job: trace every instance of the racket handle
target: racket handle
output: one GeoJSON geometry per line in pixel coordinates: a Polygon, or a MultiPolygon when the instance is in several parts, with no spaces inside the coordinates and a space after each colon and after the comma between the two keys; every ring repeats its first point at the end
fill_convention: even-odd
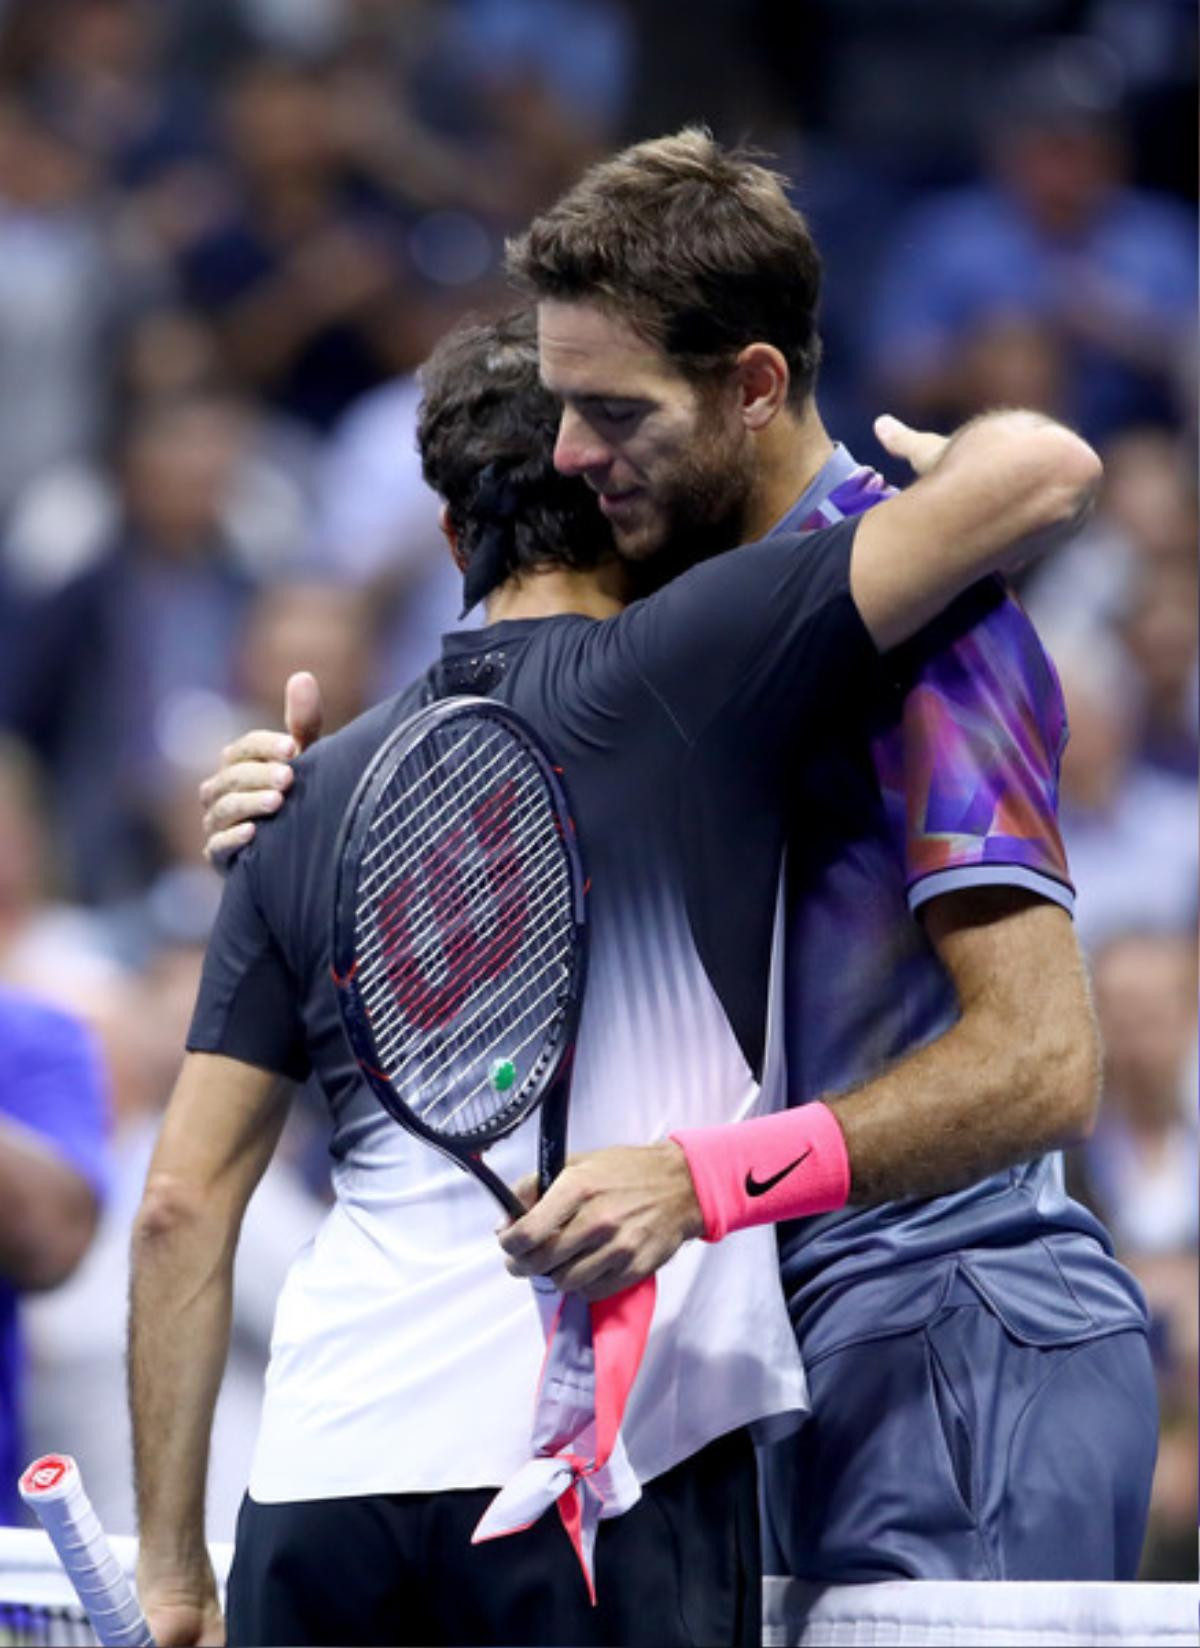
{"type": "Polygon", "coordinates": [[[569,1076],[571,1053],[564,1058],[562,1069],[543,1098],[540,1108],[540,1121],[538,1155],[539,1194],[543,1196],[565,1167],[567,1152],[567,1111],[570,1087],[569,1076]]]}
{"type": "Polygon", "coordinates": [[[49,1536],[100,1643],[113,1648],[153,1648],[153,1639],[129,1578],[112,1551],[84,1488],[75,1460],[66,1454],[49,1454],[32,1461],[20,1478],[19,1489],[22,1499],[32,1508],[49,1536]]]}

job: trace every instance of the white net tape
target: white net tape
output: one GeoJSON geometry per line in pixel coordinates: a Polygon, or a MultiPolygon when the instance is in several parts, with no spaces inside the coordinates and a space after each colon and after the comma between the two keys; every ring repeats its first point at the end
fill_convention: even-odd
{"type": "MultiPolygon", "coordinates": [[[[764,1586],[764,1644],[771,1648],[822,1648],[826,1645],[874,1645],[879,1648],[910,1644],[994,1647],[1099,1648],[1110,1645],[1194,1648],[1200,1643],[1200,1586],[1187,1584],[1001,1583],[903,1582],[857,1586],[817,1587],[769,1577],[764,1586]]],[[[4,1528],[0,1533],[0,1643],[90,1643],[91,1637],[75,1624],[79,1612],[74,1593],[43,1532],[4,1528]]],[[[117,1558],[131,1576],[136,1563],[136,1542],[130,1537],[109,1539],[117,1558]]],[[[224,1580],[232,1553],[228,1546],[213,1546],[212,1557],[219,1580],[224,1580]]]]}
{"type": "Polygon", "coordinates": [[[896,1582],[855,1586],[818,1587],[770,1577],[765,1583],[765,1644],[778,1648],[788,1645],[822,1648],[826,1645],[951,1645],[955,1648],[1004,1648],[1008,1645],[1159,1645],[1174,1648],[1200,1643],[1200,1586],[1187,1584],[1139,1584],[1046,1582],[896,1582]]]}

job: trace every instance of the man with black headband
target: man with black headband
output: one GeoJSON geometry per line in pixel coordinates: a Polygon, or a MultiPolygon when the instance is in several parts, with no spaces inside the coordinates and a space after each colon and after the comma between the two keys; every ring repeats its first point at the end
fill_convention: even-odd
{"type": "MultiPolygon", "coordinates": [[[[412,687],[323,742],[298,763],[293,799],[233,866],[209,953],[184,1068],[165,1119],[135,1234],[130,1357],[141,1534],[139,1590],[159,1643],[196,1641],[219,1628],[216,1595],[203,1553],[203,1478],[211,1405],[225,1351],[230,1263],[243,1207],[279,1135],[291,1082],[315,1071],[332,1108],[335,1204],[313,1247],[296,1261],[280,1301],[260,1437],[230,1583],[230,1640],[244,1642],[759,1643],[755,1466],[747,1430],[792,1422],[804,1406],[804,1378],[778,1278],[772,1229],[760,1223],[719,1244],[689,1242],[660,1274],[655,1320],[622,1435],[643,1500],[599,1526],[594,1609],[562,1529],[546,1517],[512,1539],[473,1547],[469,1537],[493,1492],[525,1458],[543,1336],[527,1285],[506,1275],[490,1202],[468,1178],[391,1123],[362,1082],[342,1036],[328,963],[335,833],[354,783],[380,742],[422,701],[463,692],[492,694],[526,716],[561,761],[591,879],[589,984],[575,1060],[570,1131],[576,1149],[662,1141],[671,1130],[728,1123],[779,1103],[770,987],[789,770],[854,720],[880,658],[983,570],[1030,552],[1074,522],[1099,473],[1094,454],[1066,430],[1030,413],[985,416],[947,443],[891,424],[888,440],[927,473],[908,493],[832,530],[816,557],[786,535],[712,560],[628,607],[626,576],[585,488],[552,468],[557,406],[539,385],[531,324],[520,318],[454,332],[426,367],[419,444],[470,599],[486,596],[487,627],[446,637],[442,658],[412,687]]],[[[494,1148],[491,1163],[509,1180],[531,1165],[528,1127],[494,1148]]]]}

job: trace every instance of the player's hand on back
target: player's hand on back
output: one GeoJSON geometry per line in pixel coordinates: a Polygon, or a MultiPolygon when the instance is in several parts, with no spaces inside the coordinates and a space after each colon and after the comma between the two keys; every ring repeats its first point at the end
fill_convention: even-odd
{"type": "Polygon", "coordinates": [[[290,760],[320,739],[323,713],[319,684],[310,672],[298,672],[289,677],[285,690],[285,733],[263,729],[252,730],[225,747],[219,769],[200,785],[200,799],[203,810],[204,856],[215,868],[224,868],[233,854],[253,839],[256,819],[272,816],[280,808],[293,777],[290,760]]]}
{"type": "Polygon", "coordinates": [[[525,1216],[497,1232],[509,1272],[516,1276],[549,1275],[561,1291],[577,1292],[589,1300],[606,1298],[650,1275],[671,1258],[683,1241],[703,1235],[704,1224],[684,1152],[672,1140],[646,1146],[612,1147],[569,1158],[567,1166],[540,1200],[536,1200],[536,1180],[529,1178],[516,1186],[517,1195],[531,1208],[525,1216]]]}

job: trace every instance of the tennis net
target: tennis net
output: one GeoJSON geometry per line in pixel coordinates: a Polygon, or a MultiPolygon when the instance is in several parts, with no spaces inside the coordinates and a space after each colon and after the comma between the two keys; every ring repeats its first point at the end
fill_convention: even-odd
{"type": "MultiPolygon", "coordinates": [[[[1195,1648],[1200,1644],[1200,1586],[1183,1584],[956,1583],[922,1582],[826,1587],[768,1578],[764,1591],[764,1644],[769,1648],[830,1648],[834,1645],[959,1645],[1084,1648],[1108,1645],[1195,1648]]],[[[46,1535],[37,1530],[0,1529],[0,1648],[22,1645],[90,1645],[96,1641],[46,1535]]],[[[137,1545],[131,1537],[110,1537],[115,1555],[132,1577],[137,1545]]],[[[228,1545],[211,1548],[218,1579],[224,1579],[231,1555],[228,1545]]]]}
{"type": "MultiPolygon", "coordinates": [[[[68,1648],[97,1642],[71,1584],[63,1570],[47,1535],[39,1530],[0,1527],[0,1648],[18,1648],[25,1644],[35,1648],[68,1648]]],[[[109,1536],[109,1543],[118,1560],[132,1579],[136,1565],[137,1541],[129,1536],[109,1536]]],[[[212,1546],[211,1553],[219,1581],[224,1580],[232,1553],[229,1546],[212,1546]]]]}

